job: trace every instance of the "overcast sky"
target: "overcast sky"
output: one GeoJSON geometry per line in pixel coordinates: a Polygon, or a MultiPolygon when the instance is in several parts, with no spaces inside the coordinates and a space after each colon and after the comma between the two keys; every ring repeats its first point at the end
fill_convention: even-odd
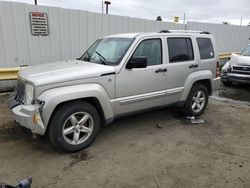
{"type": "MultiPolygon", "coordinates": [[[[221,23],[224,21],[228,21],[232,24],[239,25],[242,17],[242,25],[247,25],[250,21],[250,7],[249,0],[238,0],[236,1],[222,0],[159,0],[111,0],[110,10],[109,8],[110,14],[151,19],[155,20],[157,16],[161,16],[164,21],[173,21],[174,16],[180,16],[180,22],[182,22],[183,16],[186,12],[186,19],[189,21],[210,22],[213,23],[221,23]]],[[[37,0],[39,5],[43,5],[56,6],[66,8],[78,9],[87,10],[93,12],[102,12],[101,0],[37,0]]],[[[30,4],[34,4],[34,0],[10,0],[8,1],[25,2],[30,4]]]]}

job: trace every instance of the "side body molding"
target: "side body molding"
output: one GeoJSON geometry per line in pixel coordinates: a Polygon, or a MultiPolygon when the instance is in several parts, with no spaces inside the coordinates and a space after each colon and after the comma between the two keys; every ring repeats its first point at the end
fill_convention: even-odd
{"type": "Polygon", "coordinates": [[[66,102],[71,100],[89,98],[87,97],[92,97],[96,98],[99,102],[103,110],[106,121],[107,120],[113,119],[114,115],[112,107],[110,102],[110,98],[107,93],[106,91],[101,85],[97,84],[80,84],[82,85],[77,85],[67,86],[51,89],[48,90],[42,93],[38,98],[38,100],[44,101],[45,103],[43,107],[41,115],[46,129],[47,127],[50,119],[53,112],[57,105],[58,105],[63,102],[66,102]]]}
{"type": "Polygon", "coordinates": [[[186,80],[184,87],[184,91],[183,92],[180,100],[182,101],[186,101],[186,100],[191,89],[193,85],[196,81],[205,80],[210,80],[211,85],[213,90],[214,86],[213,85],[213,75],[211,71],[209,70],[201,70],[203,71],[198,71],[191,74],[190,74],[186,80]]]}

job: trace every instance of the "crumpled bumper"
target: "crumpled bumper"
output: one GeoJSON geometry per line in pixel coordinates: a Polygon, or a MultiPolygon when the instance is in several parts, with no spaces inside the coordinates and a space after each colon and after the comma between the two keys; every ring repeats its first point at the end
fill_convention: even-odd
{"type": "Polygon", "coordinates": [[[241,74],[237,74],[229,73],[227,74],[225,74],[221,76],[222,81],[225,82],[229,82],[227,81],[232,82],[246,83],[250,84],[250,75],[241,74]]]}
{"type": "Polygon", "coordinates": [[[31,130],[31,132],[42,135],[44,135],[45,131],[45,127],[42,120],[39,109],[39,106],[37,105],[33,105],[21,104],[15,101],[15,99],[12,94],[8,102],[9,104],[10,109],[11,108],[17,122],[22,126],[27,128],[31,130]]]}

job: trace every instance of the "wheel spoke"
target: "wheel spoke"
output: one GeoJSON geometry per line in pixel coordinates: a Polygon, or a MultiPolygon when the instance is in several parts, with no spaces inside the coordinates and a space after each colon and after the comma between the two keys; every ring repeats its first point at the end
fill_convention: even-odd
{"type": "Polygon", "coordinates": [[[197,95],[197,99],[199,99],[202,93],[200,92],[202,91],[198,91],[197,95]]]}
{"type": "Polygon", "coordinates": [[[63,131],[64,135],[67,135],[74,132],[74,126],[72,126],[67,128],[63,131]]]}
{"type": "Polygon", "coordinates": [[[204,102],[205,100],[205,98],[200,98],[199,100],[200,102],[204,102]]]}
{"type": "Polygon", "coordinates": [[[88,133],[92,131],[92,129],[88,127],[82,126],[80,128],[81,132],[88,133]]]}
{"type": "Polygon", "coordinates": [[[89,115],[84,115],[80,120],[78,123],[82,125],[86,123],[86,122],[89,118],[89,115]]]}
{"type": "Polygon", "coordinates": [[[71,115],[70,117],[70,121],[72,125],[76,125],[78,122],[78,121],[75,116],[76,115],[71,115]]]}
{"type": "Polygon", "coordinates": [[[78,143],[80,134],[80,131],[76,131],[78,132],[74,132],[73,139],[74,143],[78,143]]]}
{"type": "Polygon", "coordinates": [[[194,108],[198,105],[197,104],[195,101],[192,105],[192,109],[196,109],[194,108]]]}
{"type": "Polygon", "coordinates": [[[201,106],[198,102],[197,105],[198,110],[201,110],[201,106]]]}

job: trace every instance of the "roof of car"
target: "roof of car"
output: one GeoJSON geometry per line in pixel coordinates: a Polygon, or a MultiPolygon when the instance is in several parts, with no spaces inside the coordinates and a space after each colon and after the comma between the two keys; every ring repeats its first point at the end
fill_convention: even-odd
{"type": "Polygon", "coordinates": [[[162,35],[208,35],[211,33],[204,31],[199,31],[183,30],[163,30],[159,32],[149,32],[133,33],[126,33],[110,35],[103,37],[104,38],[116,37],[121,38],[134,38],[138,36],[142,37],[145,36],[162,35]]]}

